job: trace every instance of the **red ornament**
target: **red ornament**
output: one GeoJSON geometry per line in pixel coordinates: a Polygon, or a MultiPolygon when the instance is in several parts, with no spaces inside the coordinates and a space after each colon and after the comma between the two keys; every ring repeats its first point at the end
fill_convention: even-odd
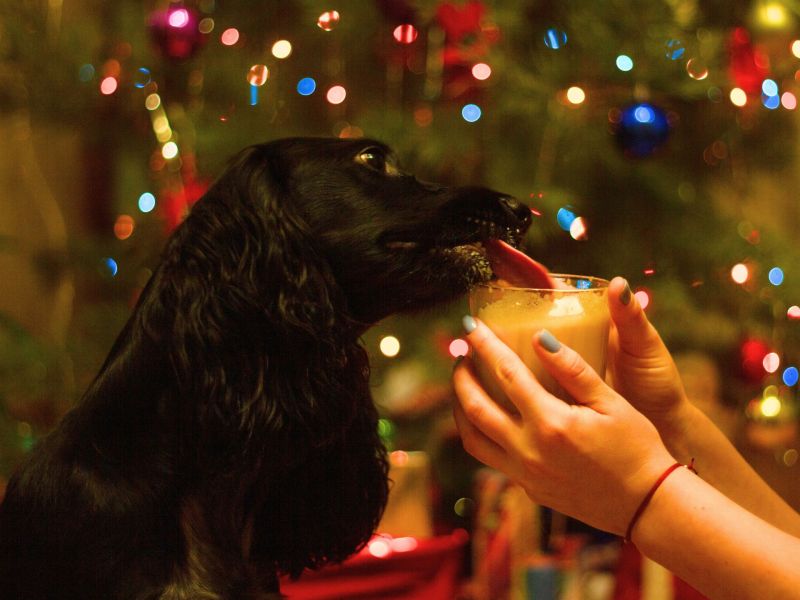
{"type": "Polygon", "coordinates": [[[770,347],[765,341],[755,338],[748,338],[741,344],[740,351],[741,364],[742,372],[746,379],[755,382],[760,382],[766,374],[763,363],[764,357],[771,351],[770,347]]]}
{"type": "Polygon", "coordinates": [[[194,9],[177,5],[173,5],[165,10],[158,10],[151,13],[148,24],[151,36],[156,46],[164,57],[172,60],[181,61],[191,58],[205,44],[207,36],[200,32],[198,28],[198,14],[194,9]]]}
{"type": "Polygon", "coordinates": [[[742,26],[733,30],[730,36],[728,44],[730,59],[729,72],[734,85],[742,89],[749,95],[760,95],[762,83],[769,75],[769,58],[763,50],[753,45],[749,33],[742,26]]]}

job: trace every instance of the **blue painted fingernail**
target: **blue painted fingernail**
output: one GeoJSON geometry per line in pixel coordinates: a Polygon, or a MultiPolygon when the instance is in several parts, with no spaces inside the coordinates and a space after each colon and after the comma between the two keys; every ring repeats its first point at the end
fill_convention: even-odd
{"type": "Polygon", "coordinates": [[[463,327],[467,334],[472,333],[477,327],[477,323],[473,317],[469,315],[463,316],[462,323],[463,327]]]}
{"type": "Polygon", "coordinates": [[[543,347],[549,352],[554,353],[558,351],[561,347],[560,343],[547,329],[542,329],[539,335],[539,344],[543,347]]]}
{"type": "Polygon", "coordinates": [[[627,306],[629,304],[631,297],[631,290],[629,285],[626,280],[625,286],[619,297],[619,299],[622,304],[627,306]]]}

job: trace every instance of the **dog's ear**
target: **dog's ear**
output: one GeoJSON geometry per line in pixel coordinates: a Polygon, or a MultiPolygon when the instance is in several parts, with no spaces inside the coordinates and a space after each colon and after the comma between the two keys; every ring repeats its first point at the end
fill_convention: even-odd
{"type": "Polygon", "coordinates": [[[339,434],[370,399],[364,381],[368,364],[345,319],[344,301],[326,262],[316,253],[314,240],[292,201],[291,180],[280,157],[268,145],[249,148],[238,155],[177,230],[166,248],[162,274],[161,304],[170,303],[173,316],[170,358],[181,397],[197,399],[193,406],[182,407],[199,428],[218,429],[213,435],[230,435],[232,439],[216,442],[242,444],[266,431],[287,435],[302,430],[304,438],[320,445],[339,434]]]}

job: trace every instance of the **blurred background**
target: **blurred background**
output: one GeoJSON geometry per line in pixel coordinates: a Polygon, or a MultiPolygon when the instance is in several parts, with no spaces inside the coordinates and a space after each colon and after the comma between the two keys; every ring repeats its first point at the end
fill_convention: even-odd
{"type": "MultiPolygon", "coordinates": [[[[800,164],[797,99],[800,87],[800,4],[795,0],[570,0],[199,0],[195,1],[3,0],[0,6],[0,487],[35,442],[53,428],[90,382],[157,262],[163,242],[233,154],[246,145],[292,134],[378,138],[395,147],[405,167],[425,179],[454,184],[481,183],[510,193],[529,204],[534,216],[525,251],[555,271],[627,278],[681,366],[689,394],[710,413],[762,475],[796,508],[800,508],[796,399],[800,332],[800,267],[798,263],[800,164]]],[[[421,460],[424,485],[415,489],[426,535],[499,526],[476,521],[482,509],[478,468],[462,451],[451,420],[449,378],[453,357],[465,352],[459,319],[469,309],[464,300],[428,314],[387,319],[365,335],[384,438],[400,464],[421,460]]],[[[543,511],[538,536],[574,527],[543,511]]]]}

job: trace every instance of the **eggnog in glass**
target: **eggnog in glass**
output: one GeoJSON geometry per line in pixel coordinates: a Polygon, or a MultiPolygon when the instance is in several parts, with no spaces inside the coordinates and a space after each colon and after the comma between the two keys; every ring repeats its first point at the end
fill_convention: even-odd
{"type": "MultiPolygon", "coordinates": [[[[577,351],[601,377],[605,376],[607,347],[610,318],[607,301],[608,281],[596,277],[556,274],[550,274],[556,289],[542,289],[502,286],[493,283],[477,286],[469,294],[470,313],[483,322],[507,345],[516,352],[547,390],[567,401],[573,401],[540,363],[533,347],[535,333],[546,328],[561,342],[577,351]]],[[[499,403],[512,412],[517,412],[488,371],[492,367],[476,360],[477,373],[487,392],[499,403]]]]}

